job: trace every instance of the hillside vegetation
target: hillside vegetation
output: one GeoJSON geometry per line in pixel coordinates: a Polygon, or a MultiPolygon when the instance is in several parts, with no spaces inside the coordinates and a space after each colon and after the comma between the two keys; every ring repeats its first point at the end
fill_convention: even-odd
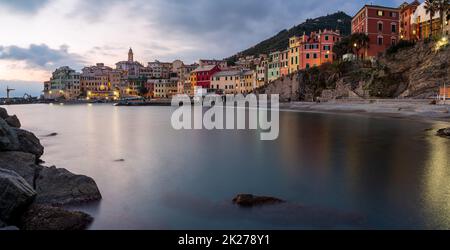
{"type": "Polygon", "coordinates": [[[349,35],[351,32],[351,17],[343,12],[338,12],[333,14],[312,19],[308,19],[303,23],[296,26],[288,30],[284,30],[280,32],[276,35],[256,45],[233,56],[227,59],[230,61],[236,61],[238,57],[245,56],[262,54],[267,54],[274,51],[288,49],[289,38],[296,35],[298,36],[303,35],[303,33],[309,34],[310,32],[327,29],[340,30],[343,35],[349,35]]]}

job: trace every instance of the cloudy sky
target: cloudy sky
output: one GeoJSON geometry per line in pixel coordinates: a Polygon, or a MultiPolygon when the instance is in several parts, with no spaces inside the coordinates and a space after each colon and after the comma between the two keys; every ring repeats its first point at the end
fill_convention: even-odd
{"type": "Polygon", "coordinates": [[[67,65],[78,70],[84,65],[90,65],[100,61],[112,66],[115,62],[126,59],[128,50],[131,46],[135,53],[135,59],[143,63],[156,59],[167,61],[178,59],[190,63],[200,58],[223,58],[242,50],[282,30],[303,22],[307,18],[312,18],[341,10],[353,15],[365,2],[396,7],[404,0],[380,0],[366,1],[344,0],[159,0],[38,0],[0,0],[0,96],[4,95],[6,83],[21,89],[16,95],[21,95],[25,88],[30,88],[29,92],[34,93],[42,88],[41,83],[48,78],[56,67],[67,65]]]}

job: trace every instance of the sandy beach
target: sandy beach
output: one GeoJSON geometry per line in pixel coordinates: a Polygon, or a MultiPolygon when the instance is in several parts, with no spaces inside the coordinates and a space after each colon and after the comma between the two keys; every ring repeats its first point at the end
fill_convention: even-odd
{"type": "Polygon", "coordinates": [[[447,104],[431,105],[429,100],[394,100],[396,99],[384,100],[379,99],[377,100],[339,100],[328,102],[319,103],[303,102],[280,103],[280,109],[283,110],[306,112],[341,113],[368,115],[378,117],[384,117],[415,120],[422,121],[427,121],[431,122],[436,121],[447,123],[450,125],[450,100],[447,104]]]}

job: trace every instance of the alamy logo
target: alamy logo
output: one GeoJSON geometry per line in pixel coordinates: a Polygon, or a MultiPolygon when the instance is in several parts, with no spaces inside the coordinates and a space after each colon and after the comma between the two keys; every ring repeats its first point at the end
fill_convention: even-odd
{"type": "Polygon", "coordinates": [[[243,95],[230,95],[222,96],[214,94],[210,94],[203,97],[196,97],[193,101],[186,95],[177,95],[172,98],[172,106],[177,108],[173,113],[171,119],[172,127],[177,130],[203,129],[214,130],[232,130],[236,129],[241,130],[247,129],[254,130],[261,130],[260,139],[265,141],[276,140],[279,135],[279,95],[271,95],[269,100],[267,95],[259,95],[259,99],[255,94],[249,94],[244,97],[243,95]],[[248,123],[246,118],[248,113],[248,123]]]}

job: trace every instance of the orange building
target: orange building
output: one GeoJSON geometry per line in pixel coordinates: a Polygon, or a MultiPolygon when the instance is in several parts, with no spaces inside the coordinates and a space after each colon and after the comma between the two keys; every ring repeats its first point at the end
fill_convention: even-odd
{"type": "Polygon", "coordinates": [[[382,53],[391,46],[397,43],[399,39],[400,13],[400,8],[395,8],[372,5],[366,5],[352,18],[352,33],[365,33],[369,38],[369,47],[359,53],[358,57],[372,57],[377,56],[382,53]]]}
{"type": "Polygon", "coordinates": [[[415,0],[415,1],[409,4],[407,2],[403,3],[400,7],[400,39],[405,40],[416,40],[417,36],[416,32],[413,28],[412,21],[412,17],[413,17],[416,10],[420,4],[419,0],[415,0]]]}
{"type": "Polygon", "coordinates": [[[315,67],[320,65],[324,63],[331,62],[335,59],[335,55],[333,53],[333,45],[341,39],[339,31],[324,30],[323,32],[319,31],[319,33],[313,32],[309,36],[303,35],[301,39],[300,56],[300,69],[307,69],[311,67],[315,67]]]}
{"type": "Polygon", "coordinates": [[[333,52],[333,47],[336,42],[340,41],[341,36],[339,31],[323,30],[325,31],[312,32],[309,36],[305,34],[301,36],[290,38],[290,46],[288,54],[288,65],[289,73],[292,73],[301,70],[319,66],[324,63],[331,62],[336,58],[333,52]]]}

